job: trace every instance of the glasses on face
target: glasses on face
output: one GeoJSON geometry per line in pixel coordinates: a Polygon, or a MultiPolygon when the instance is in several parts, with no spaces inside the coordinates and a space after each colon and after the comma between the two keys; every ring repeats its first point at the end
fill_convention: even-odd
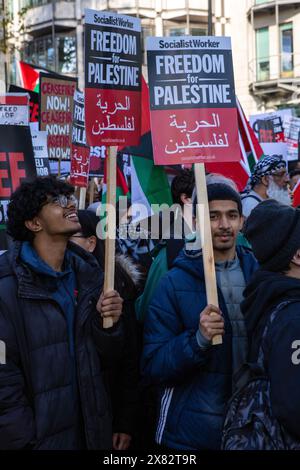
{"type": "Polygon", "coordinates": [[[78,202],[76,198],[73,194],[68,196],[60,194],[60,195],[57,196],[52,198],[49,202],[54,204],[59,205],[63,208],[67,208],[70,205],[74,205],[77,209],[78,205],[78,202]]]}

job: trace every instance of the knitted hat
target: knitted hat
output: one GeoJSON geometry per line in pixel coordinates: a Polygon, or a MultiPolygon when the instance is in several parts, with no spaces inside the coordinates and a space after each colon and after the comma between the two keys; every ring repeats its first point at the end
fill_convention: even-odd
{"type": "MultiPolygon", "coordinates": [[[[242,206],[241,199],[239,193],[232,188],[232,187],[227,184],[221,183],[213,183],[207,185],[207,189],[208,199],[209,202],[215,200],[228,200],[236,202],[238,207],[239,214],[242,215],[242,206]]],[[[196,213],[197,199],[196,188],[195,188],[192,196],[193,210],[193,214],[195,217],[196,213]]]]}
{"type": "Polygon", "coordinates": [[[252,211],[245,224],[244,232],[246,237],[250,242],[255,256],[263,269],[270,271],[279,272],[284,270],[288,266],[297,250],[300,248],[300,210],[280,203],[272,199],[268,199],[257,205],[252,211]]]}

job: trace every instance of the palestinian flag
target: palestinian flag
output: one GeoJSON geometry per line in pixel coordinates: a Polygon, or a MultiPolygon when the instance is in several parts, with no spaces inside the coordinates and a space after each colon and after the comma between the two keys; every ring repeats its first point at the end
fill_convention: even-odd
{"type": "MultiPolygon", "coordinates": [[[[129,189],[124,175],[121,169],[117,163],[116,188],[116,202],[118,201],[121,196],[128,196],[129,194],[129,189]]],[[[107,172],[106,168],[106,164],[105,163],[104,168],[103,188],[102,191],[102,203],[103,205],[106,201],[107,185],[106,172],[107,172]]]]}
{"type": "MultiPolygon", "coordinates": [[[[121,152],[131,155],[131,203],[140,204],[147,208],[148,217],[154,214],[151,204],[163,204],[172,205],[172,200],[170,187],[164,167],[160,166],[155,166],[153,160],[153,153],[151,137],[149,93],[148,86],[142,76],[142,97],[141,120],[141,138],[140,145],[136,147],[127,147],[121,152]]],[[[144,218],[144,214],[141,214],[141,218],[144,218]]],[[[135,221],[142,220],[136,218],[135,221]]]]}
{"type": "Polygon", "coordinates": [[[240,162],[211,163],[205,164],[206,170],[213,173],[219,173],[233,180],[237,184],[239,191],[243,191],[247,183],[254,165],[263,155],[263,151],[246,117],[237,97],[236,99],[237,104],[238,120],[239,139],[241,154],[241,158],[240,162]]]}
{"type": "Polygon", "coordinates": [[[294,189],[293,188],[292,197],[292,206],[296,208],[300,206],[300,180],[299,180],[296,185],[294,189]]]}
{"type": "Polygon", "coordinates": [[[237,97],[236,98],[237,107],[238,115],[238,124],[239,130],[240,146],[243,160],[246,166],[249,166],[251,172],[253,168],[257,162],[263,155],[263,151],[261,146],[258,140],[245,115],[243,110],[237,97]]]}
{"type": "Polygon", "coordinates": [[[28,90],[39,92],[39,80],[40,72],[46,73],[50,73],[55,76],[59,77],[62,76],[48,69],[32,64],[27,63],[19,60],[18,65],[19,71],[21,83],[22,83],[22,87],[28,90]]]}

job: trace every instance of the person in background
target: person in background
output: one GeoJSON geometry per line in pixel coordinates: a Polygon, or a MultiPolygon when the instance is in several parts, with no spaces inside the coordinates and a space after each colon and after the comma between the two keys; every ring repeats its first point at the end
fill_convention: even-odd
{"type": "Polygon", "coordinates": [[[289,183],[290,191],[293,191],[300,178],[300,169],[295,169],[289,173],[289,183]]]}
{"type": "Polygon", "coordinates": [[[300,403],[299,398],[300,376],[299,370],[300,322],[300,210],[281,204],[274,200],[267,200],[255,208],[246,222],[245,229],[245,234],[252,246],[260,267],[254,275],[245,292],[245,299],[241,306],[245,319],[249,341],[249,350],[248,363],[258,363],[260,347],[262,347],[265,360],[264,367],[270,386],[271,411],[282,427],[300,443],[300,403]]]}
{"type": "MultiPolygon", "coordinates": [[[[123,320],[125,340],[121,358],[114,368],[105,367],[105,377],[112,403],[113,421],[113,449],[118,450],[127,450],[133,438],[137,441],[138,437],[136,431],[139,400],[138,389],[139,367],[136,324],[134,309],[134,302],[138,294],[139,288],[140,274],[135,264],[126,256],[118,254],[116,258],[115,279],[115,287],[124,300],[123,309],[123,320]]],[[[78,210],[78,217],[81,228],[78,232],[72,235],[70,241],[80,246],[88,252],[93,254],[102,269],[104,268],[105,242],[97,236],[97,227],[100,219],[93,212],[88,210],[78,210]]]]}
{"type": "Polygon", "coordinates": [[[285,204],[290,205],[291,202],[288,187],[289,177],[287,171],[287,165],[282,156],[274,155],[272,156],[264,156],[255,164],[249,183],[249,187],[242,196],[243,215],[247,218],[255,207],[262,201],[269,198],[273,198],[285,204]]]}

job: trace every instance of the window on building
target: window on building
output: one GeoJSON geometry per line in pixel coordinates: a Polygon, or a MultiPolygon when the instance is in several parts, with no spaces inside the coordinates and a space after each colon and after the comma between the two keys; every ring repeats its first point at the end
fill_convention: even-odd
{"type": "Polygon", "coordinates": [[[170,27],[169,30],[169,36],[173,37],[174,36],[184,36],[186,32],[186,31],[185,27],[170,27]]]}
{"type": "Polygon", "coordinates": [[[56,38],[57,42],[57,57],[58,73],[76,73],[77,69],[76,52],[76,39],[75,35],[61,35],[56,38]]]}
{"type": "Polygon", "coordinates": [[[256,5],[270,2],[271,1],[273,0],[255,0],[255,3],[256,5]]]}
{"type": "Polygon", "coordinates": [[[63,74],[75,74],[77,70],[76,49],[76,39],[75,34],[69,33],[61,33],[57,35],[55,43],[56,48],[54,51],[52,36],[47,36],[35,39],[31,42],[27,43],[22,52],[22,58],[26,61],[63,74]],[[56,65],[55,62],[55,51],[56,53],[56,65]]]}
{"type": "Polygon", "coordinates": [[[143,64],[145,64],[147,63],[146,44],[147,37],[154,36],[154,27],[150,25],[151,26],[142,26],[141,42],[142,58],[143,64]]]}
{"type": "Polygon", "coordinates": [[[206,36],[207,34],[207,28],[206,28],[203,26],[202,28],[196,27],[191,27],[190,30],[190,34],[193,36],[206,36]]]}
{"type": "Polygon", "coordinates": [[[290,23],[280,25],[280,39],[281,61],[281,77],[289,77],[293,75],[293,25],[294,24],[290,23]]]}
{"type": "Polygon", "coordinates": [[[268,80],[270,75],[269,47],[269,31],[268,27],[264,27],[266,28],[261,28],[256,30],[256,52],[257,74],[257,80],[259,81],[268,80]]]}

